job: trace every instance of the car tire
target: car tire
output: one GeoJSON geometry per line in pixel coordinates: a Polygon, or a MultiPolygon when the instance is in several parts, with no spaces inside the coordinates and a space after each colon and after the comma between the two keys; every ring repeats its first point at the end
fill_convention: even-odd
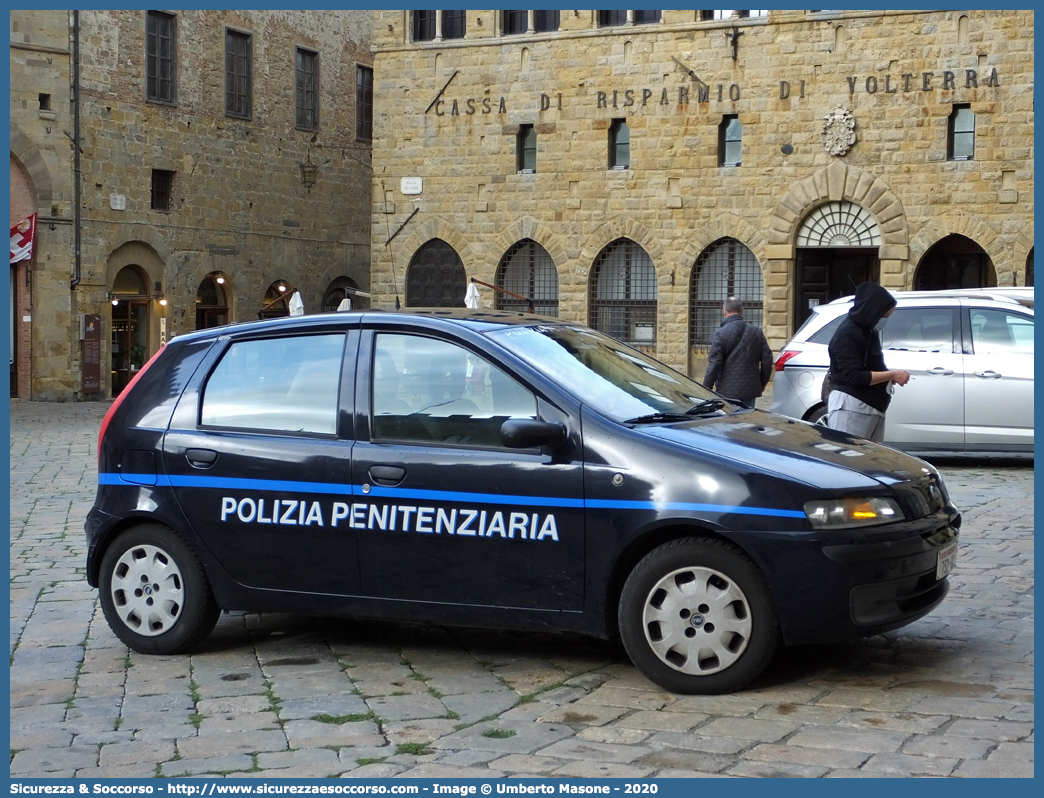
{"type": "Polygon", "coordinates": [[[619,623],[622,642],[633,663],[648,679],[672,692],[683,694],[713,694],[736,691],[756,678],[768,664],[779,642],[778,620],[765,583],[756,566],[743,552],[726,542],[717,539],[687,538],[666,543],[652,550],[636,565],[625,582],[619,605],[619,623]]]}
{"type": "Polygon", "coordinates": [[[828,413],[826,405],[820,404],[811,410],[806,416],[804,420],[811,424],[823,426],[827,426],[827,419],[828,413]]]}
{"type": "Polygon", "coordinates": [[[100,597],[105,617],[116,636],[133,650],[147,654],[179,654],[194,648],[213,630],[220,612],[202,564],[187,542],[170,528],[157,524],[144,524],[123,532],[110,544],[103,557],[100,569],[100,597]]]}

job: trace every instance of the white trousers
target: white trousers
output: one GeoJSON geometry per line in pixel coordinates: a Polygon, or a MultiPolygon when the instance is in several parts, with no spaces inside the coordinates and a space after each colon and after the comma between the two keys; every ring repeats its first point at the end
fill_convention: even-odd
{"type": "Polygon", "coordinates": [[[828,397],[828,426],[832,429],[841,431],[877,442],[884,442],[885,414],[855,397],[841,391],[833,390],[828,397]]]}

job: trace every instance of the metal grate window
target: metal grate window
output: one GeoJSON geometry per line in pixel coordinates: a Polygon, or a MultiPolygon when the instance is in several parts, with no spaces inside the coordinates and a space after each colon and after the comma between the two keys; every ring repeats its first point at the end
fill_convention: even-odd
{"type": "Polygon", "coordinates": [[[846,201],[830,201],[818,207],[810,213],[799,230],[795,242],[797,247],[875,247],[880,246],[881,237],[879,228],[872,214],[860,205],[846,201]]]}
{"type": "Polygon", "coordinates": [[[313,131],[318,129],[318,54],[298,47],[296,57],[296,128],[313,131]]]}
{"type": "Polygon", "coordinates": [[[657,304],[658,290],[655,269],[651,260],[643,248],[629,239],[621,238],[608,245],[595,260],[590,279],[590,327],[632,346],[655,352],[657,304]]]}
{"type": "Polygon", "coordinates": [[[226,113],[231,116],[246,118],[251,117],[251,88],[252,72],[251,35],[231,30],[226,30],[225,64],[226,68],[226,113]]]}
{"type": "MultiPolygon", "coordinates": [[[[533,301],[533,311],[538,314],[558,317],[558,279],[556,267],[551,257],[541,245],[530,239],[525,239],[512,246],[502,258],[497,270],[495,281],[497,287],[525,296],[533,301]]],[[[496,292],[495,305],[497,309],[524,312],[528,310],[527,303],[512,296],[496,292]]]]}
{"type": "Polygon", "coordinates": [[[761,268],[753,252],[739,241],[731,238],[723,238],[715,242],[700,255],[695,264],[690,295],[690,322],[689,339],[691,348],[706,350],[722,320],[722,305],[727,296],[734,295],[744,303],[744,319],[760,327],[763,323],[764,280],[761,268]]]}
{"type": "Polygon", "coordinates": [[[176,17],[157,11],[148,11],[146,21],[146,96],[148,100],[172,104],[176,102],[175,86],[176,74],[176,17]]]}

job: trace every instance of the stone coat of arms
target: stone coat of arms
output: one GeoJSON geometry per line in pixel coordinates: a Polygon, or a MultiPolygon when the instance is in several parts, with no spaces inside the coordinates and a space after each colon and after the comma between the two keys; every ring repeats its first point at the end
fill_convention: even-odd
{"type": "Polygon", "coordinates": [[[855,120],[851,113],[846,108],[839,106],[833,109],[824,117],[825,121],[823,128],[823,140],[826,150],[831,154],[837,156],[844,156],[856,141],[855,126],[855,120]]]}

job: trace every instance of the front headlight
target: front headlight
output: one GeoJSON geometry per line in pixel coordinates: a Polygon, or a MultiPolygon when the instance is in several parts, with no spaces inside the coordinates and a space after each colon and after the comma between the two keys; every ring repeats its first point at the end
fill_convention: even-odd
{"type": "Polygon", "coordinates": [[[900,507],[894,500],[887,498],[846,498],[809,501],[805,503],[804,510],[811,524],[817,529],[840,529],[844,528],[877,525],[904,520],[904,515],[900,507]]]}

